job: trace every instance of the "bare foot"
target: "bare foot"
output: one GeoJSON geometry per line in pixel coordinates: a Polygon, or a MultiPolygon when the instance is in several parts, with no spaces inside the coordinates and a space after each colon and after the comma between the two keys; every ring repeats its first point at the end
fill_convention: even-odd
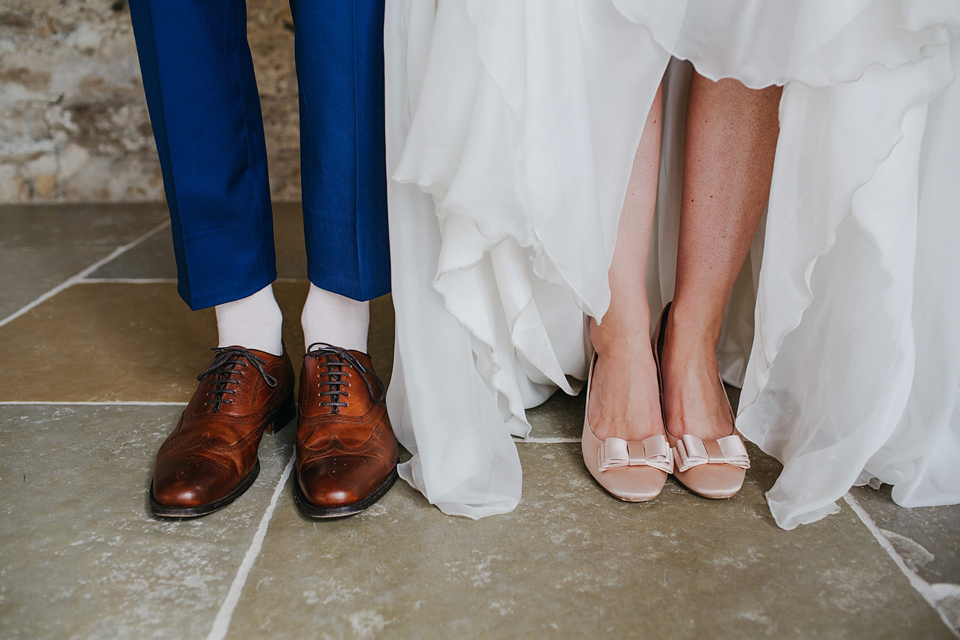
{"type": "Polygon", "coordinates": [[[664,409],[668,431],[674,438],[690,433],[707,441],[731,435],[734,429],[734,421],[725,390],[719,378],[715,347],[709,343],[709,339],[677,327],[673,322],[675,316],[671,313],[668,319],[663,350],[661,356],[661,367],[664,383],[664,409]]]}
{"type": "Polygon", "coordinates": [[[664,434],[656,371],[648,338],[649,326],[640,324],[627,330],[608,321],[599,326],[591,319],[591,338],[598,355],[592,378],[588,411],[588,421],[593,432],[599,438],[617,437],[626,440],[641,441],[650,436],[664,434]]]}

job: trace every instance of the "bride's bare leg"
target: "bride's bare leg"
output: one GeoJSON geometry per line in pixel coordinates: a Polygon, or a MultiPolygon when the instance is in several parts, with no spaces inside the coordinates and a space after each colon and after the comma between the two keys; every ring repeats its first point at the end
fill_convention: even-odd
{"type": "Polygon", "coordinates": [[[610,306],[600,324],[591,318],[590,333],[598,358],[592,382],[588,419],[592,429],[599,438],[618,437],[629,440],[641,440],[651,435],[662,434],[663,429],[656,372],[649,341],[650,320],[645,288],[648,251],[656,203],[662,116],[661,96],[659,90],[648,115],[634,162],[630,181],[621,216],[613,260],[609,273],[612,297],[610,306]]]}
{"type": "Polygon", "coordinates": [[[713,83],[695,72],[691,84],[686,125],[684,178],[675,295],[667,326],[663,357],[664,407],[668,429],[675,437],[689,433],[708,440],[731,434],[732,426],[724,390],[719,381],[716,349],[720,339],[724,308],[737,275],[745,259],[768,197],[779,127],[778,122],[779,86],[753,91],[732,78],[713,83]]]}

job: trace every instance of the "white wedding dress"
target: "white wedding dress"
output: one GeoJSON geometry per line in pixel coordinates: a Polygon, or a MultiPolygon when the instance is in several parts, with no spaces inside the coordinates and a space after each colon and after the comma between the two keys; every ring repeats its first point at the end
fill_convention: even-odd
{"type": "Polygon", "coordinates": [[[891,483],[897,503],[912,506],[960,503],[960,81],[960,3],[953,0],[698,0],[388,0],[386,17],[387,123],[391,243],[397,335],[395,368],[387,401],[401,442],[414,454],[400,474],[444,512],[476,518],[512,510],[520,499],[521,469],[513,437],[528,435],[523,409],[541,403],[557,388],[574,394],[573,378],[583,379],[589,352],[584,315],[602,316],[610,301],[607,279],[621,207],[645,116],[666,71],[664,137],[657,219],[647,283],[653,315],[672,297],[682,159],[683,108],[691,64],[712,80],[731,76],[752,87],[785,84],[780,110],[781,129],[767,214],[729,305],[720,353],[724,379],[743,387],[737,425],[743,434],[785,465],[768,498],[774,518],[787,529],[836,511],[836,501],[855,483],[891,483]]]}

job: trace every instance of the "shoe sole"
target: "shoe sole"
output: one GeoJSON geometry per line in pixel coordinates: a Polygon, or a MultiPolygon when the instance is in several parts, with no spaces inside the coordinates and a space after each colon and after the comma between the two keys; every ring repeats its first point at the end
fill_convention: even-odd
{"type": "Polygon", "coordinates": [[[303,515],[313,519],[332,519],[346,517],[360,513],[374,504],[388,492],[398,478],[398,473],[395,466],[390,474],[372,493],[355,503],[333,507],[322,507],[315,505],[308,500],[301,490],[296,472],[293,481],[295,502],[303,515]]]}
{"type": "Polygon", "coordinates": [[[693,489],[678,481],[678,483],[690,492],[700,497],[713,500],[725,500],[735,497],[740,491],[740,489],[731,493],[709,495],[693,489]]]}
{"type": "MultiPolygon", "coordinates": [[[[260,464],[258,459],[252,471],[228,494],[214,501],[191,507],[172,507],[158,502],[155,497],[151,480],[149,496],[151,510],[154,516],[165,518],[185,519],[198,517],[211,514],[229,505],[250,488],[260,473],[260,464]]],[[[293,421],[296,416],[297,409],[292,395],[264,420],[264,430],[274,434],[293,421]]]]}

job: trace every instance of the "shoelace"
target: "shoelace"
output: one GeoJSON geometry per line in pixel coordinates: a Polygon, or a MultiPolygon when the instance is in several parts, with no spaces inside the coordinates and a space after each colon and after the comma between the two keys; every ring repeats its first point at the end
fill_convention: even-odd
{"type": "Polygon", "coordinates": [[[373,370],[365,366],[353,355],[345,349],[326,343],[319,342],[309,345],[306,355],[310,357],[321,358],[327,356],[328,360],[322,364],[324,368],[320,373],[320,387],[327,386],[329,390],[318,392],[320,397],[328,396],[328,400],[321,402],[319,406],[334,407],[344,407],[349,405],[341,399],[349,396],[349,392],[344,389],[351,385],[343,379],[343,366],[349,366],[357,371],[362,379],[370,397],[377,403],[383,400],[385,394],[384,385],[379,383],[380,393],[375,395],[369,378],[379,379],[373,370]]]}
{"type": "Polygon", "coordinates": [[[276,379],[265,371],[262,365],[265,361],[248,350],[241,347],[219,347],[212,349],[217,355],[212,364],[203,372],[197,376],[197,381],[202,381],[209,376],[215,377],[213,387],[207,392],[208,398],[204,405],[213,405],[213,412],[218,413],[222,404],[232,404],[232,398],[226,400],[225,395],[236,395],[236,389],[228,389],[228,385],[241,383],[233,377],[235,374],[239,377],[243,375],[243,368],[247,366],[247,362],[253,365],[261,375],[268,386],[275,387],[278,383],[276,379]]]}

